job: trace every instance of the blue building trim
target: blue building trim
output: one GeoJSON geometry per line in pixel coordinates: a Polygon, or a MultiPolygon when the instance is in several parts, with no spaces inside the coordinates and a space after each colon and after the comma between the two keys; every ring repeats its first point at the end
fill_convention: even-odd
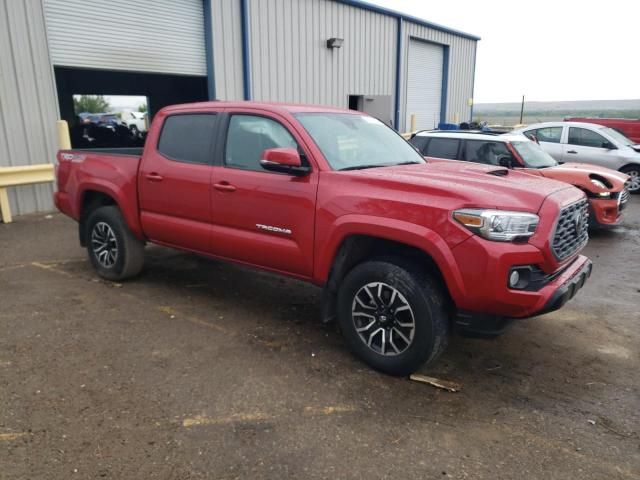
{"type": "Polygon", "coordinates": [[[206,57],[207,83],[208,96],[209,100],[216,100],[216,95],[215,72],[214,63],[213,40],[212,19],[211,0],[203,0],[204,26],[205,53],[206,57]]]}
{"type": "Polygon", "coordinates": [[[441,99],[441,104],[440,111],[441,109],[440,122],[442,123],[446,123],[447,109],[448,85],[449,83],[449,61],[450,47],[447,45],[443,45],[443,63],[442,76],[441,99]]]}
{"type": "Polygon", "coordinates": [[[341,3],[377,13],[401,19],[405,21],[409,21],[425,27],[476,41],[480,40],[480,37],[467,33],[453,29],[415,17],[393,10],[381,7],[359,0],[335,0],[341,3]]]}
{"type": "Polygon", "coordinates": [[[250,62],[249,35],[248,1],[249,0],[241,0],[240,6],[241,22],[242,50],[243,74],[243,91],[245,100],[251,100],[251,89],[250,62]]]}
{"type": "Polygon", "coordinates": [[[473,122],[473,113],[475,101],[474,97],[475,85],[475,78],[476,64],[477,48],[477,44],[474,50],[474,54],[472,84],[471,99],[472,101],[470,111],[470,115],[469,122],[473,122]]]}
{"type": "Polygon", "coordinates": [[[396,60],[395,83],[395,102],[394,123],[394,127],[398,132],[400,130],[401,97],[400,99],[401,87],[402,48],[403,26],[403,19],[399,17],[397,19],[396,60]]]}

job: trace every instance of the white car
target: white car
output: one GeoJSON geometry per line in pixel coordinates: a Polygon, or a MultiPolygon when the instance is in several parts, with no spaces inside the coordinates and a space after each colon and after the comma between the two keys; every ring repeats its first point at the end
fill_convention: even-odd
{"type": "Polygon", "coordinates": [[[142,112],[132,111],[123,111],[120,116],[123,123],[127,125],[127,126],[134,135],[147,131],[146,113],[142,112]]]}
{"type": "Polygon", "coordinates": [[[631,177],[628,188],[631,193],[640,193],[640,145],[634,145],[632,141],[619,132],[611,128],[595,124],[575,122],[545,122],[524,127],[513,131],[513,133],[521,133],[538,141],[541,147],[559,163],[576,162],[598,165],[623,172],[631,177]]]}

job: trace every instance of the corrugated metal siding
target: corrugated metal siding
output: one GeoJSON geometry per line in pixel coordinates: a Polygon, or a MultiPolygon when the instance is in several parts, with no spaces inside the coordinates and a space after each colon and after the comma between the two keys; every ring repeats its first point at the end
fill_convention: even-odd
{"type": "Polygon", "coordinates": [[[327,0],[250,0],[249,5],[249,15],[252,91],[253,100],[260,100],[312,103],[348,107],[348,95],[394,95],[396,20],[392,17],[327,0]],[[344,38],[343,48],[330,50],[326,46],[326,40],[332,37],[344,38]]]}
{"type": "Polygon", "coordinates": [[[216,98],[222,100],[243,100],[243,95],[242,38],[240,8],[240,0],[211,0],[213,52],[216,88],[216,98]]]}
{"type": "MultiPolygon", "coordinates": [[[[407,112],[416,115],[416,129],[435,129],[440,121],[442,90],[444,51],[442,46],[417,40],[411,40],[409,46],[407,76],[407,112]]],[[[405,118],[406,123],[410,126],[410,118],[405,118]]]]}
{"type": "Polygon", "coordinates": [[[446,122],[461,122],[470,120],[471,108],[468,103],[469,99],[473,97],[473,81],[474,73],[476,41],[451,34],[435,30],[409,22],[404,22],[403,31],[403,42],[401,93],[401,130],[405,130],[410,127],[404,121],[410,113],[406,109],[407,103],[406,99],[407,63],[409,40],[412,37],[449,46],[449,62],[446,122]]]}
{"type": "MultiPolygon", "coordinates": [[[[53,75],[48,55],[45,24],[41,0],[0,0],[0,166],[14,166],[54,162],[56,148],[55,121],[57,117],[57,106],[53,75]]],[[[53,189],[52,184],[9,188],[12,213],[16,215],[53,209],[52,195],[53,189]]]]}
{"type": "Polygon", "coordinates": [[[190,75],[206,75],[203,10],[203,0],[139,0],[135,1],[125,0],[94,1],[80,0],[44,0],[47,30],[53,65],[89,68],[166,73],[190,75]]]}

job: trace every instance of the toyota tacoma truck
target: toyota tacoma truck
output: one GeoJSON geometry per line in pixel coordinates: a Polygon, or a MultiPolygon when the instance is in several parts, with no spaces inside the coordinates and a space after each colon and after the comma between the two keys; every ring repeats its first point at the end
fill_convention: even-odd
{"type": "Polygon", "coordinates": [[[570,185],[500,167],[456,162],[428,162],[398,134],[379,121],[360,112],[313,106],[241,102],[211,102],[167,107],[155,116],[143,150],[65,150],[58,152],[56,204],[59,210],[78,221],[80,243],[87,248],[89,260],[99,275],[109,280],[123,280],[141,272],[146,241],[295,277],[323,287],[323,319],[336,319],[351,351],[374,369],[402,376],[435,359],[445,349],[452,329],[471,335],[496,336],[513,320],[557,310],[576,294],[591,274],[592,264],[581,252],[588,239],[588,205],[584,193],[570,185]]]}

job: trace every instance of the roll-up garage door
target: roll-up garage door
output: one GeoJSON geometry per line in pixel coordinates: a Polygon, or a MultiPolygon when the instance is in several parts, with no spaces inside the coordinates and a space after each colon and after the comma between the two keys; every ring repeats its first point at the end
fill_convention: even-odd
{"type": "Polygon", "coordinates": [[[435,129],[440,121],[442,89],[443,61],[443,50],[442,46],[411,39],[409,44],[407,82],[406,128],[410,129],[412,113],[416,115],[416,124],[418,129],[435,129]]]}
{"type": "Polygon", "coordinates": [[[52,63],[56,66],[164,73],[206,76],[203,5],[202,0],[120,0],[98,1],[76,0],[44,0],[48,40],[52,63]]]}

